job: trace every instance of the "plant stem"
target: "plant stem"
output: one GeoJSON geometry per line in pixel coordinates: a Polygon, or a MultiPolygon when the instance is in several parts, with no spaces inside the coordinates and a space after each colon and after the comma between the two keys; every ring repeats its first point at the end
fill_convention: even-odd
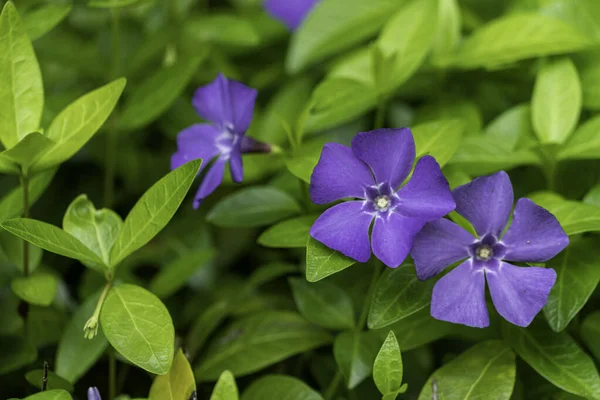
{"type": "MultiPolygon", "coordinates": [[[[20,177],[23,194],[23,216],[28,219],[29,216],[29,181],[28,176],[22,173],[20,177]]],[[[23,274],[27,277],[29,274],[29,246],[27,241],[23,241],[23,274]]]]}
{"type": "Polygon", "coordinates": [[[343,376],[340,370],[338,369],[333,379],[327,389],[324,395],[324,400],[331,400],[337,391],[339,384],[342,383],[343,377],[343,376]]]}
{"type": "Polygon", "coordinates": [[[378,102],[375,119],[374,128],[378,129],[382,128],[385,122],[385,113],[387,108],[385,99],[381,98],[380,98],[378,102]]]}
{"type": "Polygon", "coordinates": [[[114,348],[110,344],[108,351],[109,355],[109,400],[113,400],[116,396],[116,357],[114,348]]]}
{"type": "Polygon", "coordinates": [[[361,312],[356,328],[357,332],[361,332],[364,327],[367,320],[368,314],[374,293],[377,282],[382,271],[382,266],[378,263],[376,263],[373,268],[373,273],[366,297],[365,298],[361,312]]]}

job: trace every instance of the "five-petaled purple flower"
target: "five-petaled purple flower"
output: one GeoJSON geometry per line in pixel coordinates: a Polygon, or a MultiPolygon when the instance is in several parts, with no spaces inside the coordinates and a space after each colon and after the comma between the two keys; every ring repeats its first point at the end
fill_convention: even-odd
{"type": "Polygon", "coordinates": [[[464,260],[460,265],[439,280],[434,287],[431,306],[431,314],[434,318],[475,327],[485,327],[489,325],[485,296],[485,281],[487,280],[492,300],[498,313],[513,324],[524,327],[528,326],[545,304],[556,277],[555,270],[539,267],[518,267],[505,262],[544,262],[554,257],[568,245],[569,240],[556,218],[549,212],[526,198],[518,199],[513,215],[513,221],[506,233],[502,234],[508,222],[514,199],[512,185],[507,174],[503,171],[492,175],[478,178],[454,190],[453,195],[456,202],[456,211],[471,223],[477,234],[477,239],[461,227],[445,218],[426,224],[415,240],[411,255],[414,260],[418,278],[422,280],[438,274],[450,264],[464,260]]]}
{"type": "Polygon", "coordinates": [[[264,5],[266,10],[269,14],[283,23],[291,30],[297,29],[308,14],[319,0],[266,0],[264,5]]]}
{"type": "Polygon", "coordinates": [[[89,387],[87,393],[88,400],[102,400],[98,389],[95,387],[89,387]]]}
{"type": "Polygon", "coordinates": [[[394,268],[401,264],[410,251],[415,236],[427,221],[437,220],[456,208],[448,183],[441,172],[440,167],[433,157],[425,156],[419,159],[409,182],[398,190],[411,171],[416,154],[413,136],[408,128],[398,129],[381,129],[357,134],[350,148],[340,144],[329,143],[324,146],[320,159],[313,172],[310,185],[310,194],[314,203],[323,204],[346,198],[358,199],[337,204],[324,212],[316,221],[310,231],[311,236],[329,247],[360,262],[366,262],[370,257],[372,243],[373,254],[388,266],[394,268]],[[374,219],[370,245],[369,230],[374,219]]]}
{"type": "Polygon", "coordinates": [[[194,208],[198,208],[202,201],[216,189],[222,181],[226,164],[229,162],[232,180],[238,183],[243,180],[242,153],[255,152],[270,152],[270,146],[245,136],[246,131],[251,123],[257,91],[236,81],[227,79],[223,74],[219,74],[213,82],[196,90],[193,100],[193,105],[200,116],[211,123],[207,124],[196,124],[180,132],[177,138],[178,151],[173,154],[171,161],[172,170],[194,159],[203,159],[201,170],[205,169],[213,158],[217,157],[210,167],[195,196],[194,203],[194,208]]]}

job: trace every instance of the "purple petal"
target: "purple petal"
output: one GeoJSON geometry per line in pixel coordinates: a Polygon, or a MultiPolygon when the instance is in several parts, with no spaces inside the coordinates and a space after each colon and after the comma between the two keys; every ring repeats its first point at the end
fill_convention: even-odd
{"type": "Polygon", "coordinates": [[[273,150],[271,144],[262,142],[248,136],[243,136],[241,139],[241,152],[245,154],[246,153],[269,153],[273,150]]]}
{"type": "Polygon", "coordinates": [[[431,311],[431,315],[435,318],[439,320],[462,324],[467,326],[483,328],[489,325],[489,318],[485,301],[485,278],[483,270],[474,268],[470,259],[461,264],[438,281],[434,287],[432,296],[431,311]]]}
{"type": "Polygon", "coordinates": [[[232,149],[232,151],[230,154],[230,169],[232,180],[237,183],[242,182],[243,178],[243,164],[241,152],[239,144],[232,149]]]}
{"type": "Polygon", "coordinates": [[[514,324],[526,328],[546,303],[550,291],[556,280],[556,273],[553,269],[536,267],[517,267],[507,263],[501,262],[499,268],[495,270],[487,270],[486,275],[491,296],[496,309],[505,319],[514,324]]]}
{"type": "Polygon", "coordinates": [[[369,229],[373,216],[362,211],[362,201],[349,201],[334,206],[325,211],[315,222],[311,228],[310,235],[328,247],[337,251],[360,262],[368,262],[371,253],[369,239],[369,229]]]}
{"type": "Polygon", "coordinates": [[[226,160],[219,158],[209,168],[195,196],[193,206],[196,210],[199,207],[204,199],[214,192],[214,191],[220,184],[222,182],[225,168],[226,160]]]}
{"type": "Polygon", "coordinates": [[[201,158],[203,160],[202,167],[206,166],[219,151],[215,144],[220,132],[214,125],[208,124],[195,124],[185,129],[178,134],[177,139],[177,144],[178,150],[173,155],[171,159],[171,170],[175,169],[189,161],[201,158]]]}
{"type": "Polygon", "coordinates": [[[439,165],[433,157],[429,156],[423,156],[417,163],[413,174],[410,180],[405,186],[401,188],[397,194],[400,200],[400,204],[396,209],[397,212],[410,217],[420,218],[426,221],[432,221],[440,218],[454,210],[456,205],[453,198],[447,181],[442,173],[439,165]]]}
{"type": "Polygon", "coordinates": [[[264,6],[266,10],[271,16],[285,24],[290,30],[294,30],[298,28],[306,16],[312,8],[319,0],[266,0],[264,6]]]}
{"type": "Polygon", "coordinates": [[[448,266],[456,262],[469,257],[469,245],[477,240],[468,232],[458,225],[446,219],[441,219],[436,221],[427,223],[416,237],[411,251],[411,255],[414,261],[418,278],[421,280],[427,279],[439,273],[448,266]]]}
{"type": "Polygon", "coordinates": [[[351,149],[340,144],[334,143],[329,143],[324,146],[319,161],[312,172],[310,187],[311,200],[317,204],[323,204],[344,198],[352,197],[359,198],[364,198],[365,194],[365,187],[374,185],[374,180],[371,172],[367,166],[355,156],[351,149]]]}
{"type": "Polygon", "coordinates": [[[206,120],[211,121],[221,129],[229,129],[239,134],[243,134],[247,130],[252,118],[257,91],[242,84],[236,81],[227,79],[223,74],[219,74],[213,82],[197,89],[194,95],[192,103],[200,116],[206,120]]]}
{"type": "Polygon", "coordinates": [[[372,249],[376,257],[389,267],[394,268],[398,267],[405,259],[409,253],[412,246],[414,238],[425,222],[420,219],[406,217],[392,212],[386,217],[376,217],[372,233],[372,249]]]}
{"type": "Polygon", "coordinates": [[[511,212],[514,199],[513,189],[508,174],[503,171],[491,175],[477,178],[468,184],[458,187],[453,191],[453,195],[456,202],[456,211],[471,223],[480,237],[482,237],[486,234],[492,234],[498,237],[507,223],[511,212]]]}
{"type": "Polygon", "coordinates": [[[88,400],[102,400],[98,389],[95,387],[89,387],[87,393],[88,400]]]}
{"type": "Polygon", "coordinates": [[[502,243],[506,246],[507,252],[503,258],[509,261],[539,262],[543,262],[552,258],[562,251],[569,243],[568,237],[553,214],[526,198],[521,198],[517,202],[513,216],[513,221],[508,230],[502,239],[502,243]]]}
{"type": "Polygon", "coordinates": [[[410,129],[406,128],[399,129],[380,129],[367,132],[358,133],[354,138],[352,142],[352,149],[358,158],[363,161],[372,169],[377,183],[389,183],[394,190],[406,179],[412,168],[416,153],[414,140],[410,129]]]}

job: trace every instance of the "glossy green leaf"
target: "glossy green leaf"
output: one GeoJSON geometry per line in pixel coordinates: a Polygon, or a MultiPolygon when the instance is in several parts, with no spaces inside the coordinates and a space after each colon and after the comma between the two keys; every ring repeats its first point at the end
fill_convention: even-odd
{"type": "Polygon", "coordinates": [[[516,148],[526,148],[533,144],[537,143],[533,129],[531,114],[531,108],[529,104],[523,104],[512,107],[501,114],[486,126],[485,131],[485,136],[492,139],[494,144],[501,145],[504,151],[511,151],[516,148]]]}
{"type": "Polygon", "coordinates": [[[493,67],[535,57],[572,52],[588,47],[591,43],[589,39],[582,34],[574,27],[557,19],[537,14],[522,13],[502,17],[485,24],[465,40],[451,63],[464,68],[493,67]]]}
{"type": "Polygon", "coordinates": [[[55,298],[57,290],[57,280],[55,276],[48,273],[38,272],[29,276],[15,278],[11,283],[11,289],[17,296],[28,303],[43,306],[49,306],[55,298]]]}
{"type": "Polygon", "coordinates": [[[211,43],[215,45],[224,45],[240,47],[254,47],[260,43],[260,37],[255,27],[251,24],[249,20],[243,16],[229,13],[213,13],[205,15],[194,16],[186,21],[183,27],[184,39],[188,46],[197,48],[207,43],[211,43]],[[226,25],[229,29],[221,29],[226,25]]]}
{"type": "Polygon", "coordinates": [[[44,101],[44,94],[41,73],[31,42],[16,10],[12,2],[6,2],[0,17],[0,82],[3,82],[0,86],[0,140],[6,149],[14,146],[27,135],[39,129],[44,101]]]}
{"type": "Polygon", "coordinates": [[[301,212],[300,207],[296,201],[288,194],[272,187],[262,186],[241,189],[223,199],[214,207],[211,210],[207,216],[207,220],[221,227],[257,227],[271,224],[277,221],[301,212]]]}
{"type": "Polygon", "coordinates": [[[65,329],[60,339],[54,365],[56,373],[70,382],[75,383],[96,363],[108,347],[108,342],[103,332],[99,329],[96,336],[91,340],[85,338],[83,332],[83,328],[89,318],[93,315],[100,293],[96,293],[95,295],[91,296],[81,305],[76,310],[65,329]]]}
{"type": "Polygon", "coordinates": [[[431,279],[424,282],[418,280],[415,271],[414,263],[406,263],[395,269],[386,269],[378,281],[374,293],[369,312],[368,321],[368,325],[370,329],[375,329],[382,328],[411,315],[429,306],[435,279],[431,279]]]}
{"type": "Polygon", "coordinates": [[[32,166],[32,170],[42,170],[61,163],[67,160],[83,147],[105,122],[116,105],[126,84],[126,80],[121,78],[84,95],[69,105],[55,117],[44,135],[56,143],[32,166]]]}
{"type": "Polygon", "coordinates": [[[416,146],[417,156],[430,155],[434,157],[440,166],[444,166],[452,157],[455,152],[458,149],[465,126],[460,120],[439,120],[441,121],[430,122],[417,125],[412,130],[416,146]]]}
{"type": "Polygon", "coordinates": [[[396,10],[400,9],[406,1],[392,0],[377,0],[366,2],[359,0],[330,0],[322,2],[315,7],[305,20],[292,39],[287,59],[286,66],[290,72],[294,73],[312,64],[362,41],[370,36],[374,35],[396,10]],[[336,23],[332,24],[333,19],[336,23]]]}
{"type": "MultiPolygon", "coordinates": [[[[20,216],[23,212],[23,188],[19,185],[0,200],[0,221],[20,216]]],[[[30,180],[28,185],[29,189],[28,194],[28,199],[30,206],[34,204],[44,192],[52,180],[57,170],[47,170],[34,176],[30,180]]]]}
{"type": "Polygon", "coordinates": [[[332,283],[325,281],[314,283],[310,283],[304,277],[300,278],[290,278],[289,281],[295,301],[299,311],[307,320],[325,328],[336,330],[352,329],[355,323],[354,318],[354,312],[351,299],[345,291],[332,283]]]}
{"type": "Polygon", "coordinates": [[[128,99],[119,118],[119,128],[125,130],[133,130],[138,129],[148,124],[153,121],[166,111],[181,94],[193,76],[197,71],[200,64],[204,57],[200,57],[196,56],[183,59],[174,65],[166,68],[162,68],[152,75],[143,83],[135,87],[128,99]]]}
{"type": "Polygon", "coordinates": [[[179,349],[174,358],[171,367],[166,375],[160,375],[155,378],[149,392],[148,400],[189,400],[192,394],[196,391],[196,386],[192,369],[182,350],[179,349]]]}
{"type": "Polygon", "coordinates": [[[508,346],[501,342],[493,340],[479,343],[440,368],[432,374],[420,393],[419,400],[428,400],[432,398],[432,382],[436,381],[438,397],[447,400],[453,400],[475,398],[491,398],[499,400],[510,400],[515,383],[516,371],[515,355],[508,346]]]}
{"type": "MultiPolygon", "coordinates": [[[[58,375],[52,371],[48,371],[47,380],[47,384],[46,389],[49,390],[61,389],[71,393],[74,390],[73,385],[62,377],[58,375]]],[[[42,390],[43,382],[44,369],[36,369],[26,373],[25,377],[27,381],[37,388],[42,390]]]]}
{"type": "Polygon", "coordinates": [[[300,380],[289,376],[279,375],[267,375],[253,382],[244,393],[241,400],[257,400],[274,399],[297,400],[323,400],[323,397],[316,391],[300,380]]]}
{"type": "Polygon", "coordinates": [[[0,223],[0,226],[11,233],[27,241],[48,251],[67,257],[80,260],[89,261],[93,263],[101,264],[102,260],[94,253],[90,250],[80,241],[66,232],[55,226],[36,220],[24,218],[15,218],[0,223]]]}
{"type": "Polygon", "coordinates": [[[301,248],[306,247],[308,241],[310,228],[318,216],[316,215],[308,215],[287,220],[272,226],[266,230],[259,236],[258,241],[259,244],[266,247],[281,248],[301,248]]]}
{"type": "Polygon", "coordinates": [[[285,162],[287,169],[295,176],[307,183],[310,183],[311,176],[314,169],[320,158],[323,146],[326,143],[321,139],[315,139],[303,144],[301,148],[296,151],[290,156],[286,157],[285,162]]]}
{"type": "Polygon", "coordinates": [[[36,131],[23,137],[20,142],[13,147],[0,153],[0,157],[10,162],[17,164],[24,173],[28,172],[30,166],[36,162],[40,158],[54,145],[54,142],[36,131]]]}
{"type": "Polygon", "coordinates": [[[597,184],[586,194],[583,200],[584,203],[597,206],[600,207],[600,184],[597,184]]]}
{"type": "Polygon", "coordinates": [[[600,39],[600,24],[596,17],[600,14],[600,4],[594,0],[544,0],[539,3],[540,8],[539,13],[560,19],[576,27],[596,42],[600,39]]]}
{"type": "Polygon", "coordinates": [[[544,192],[527,196],[534,202],[550,211],[559,221],[566,234],[570,236],[586,232],[595,231],[600,231],[600,208],[592,205],[570,200],[564,200],[560,198],[544,196],[544,192]]]}
{"type": "Polygon", "coordinates": [[[23,25],[31,41],[33,41],[44,35],[51,30],[70,14],[72,8],[71,4],[46,4],[27,13],[23,16],[23,25]]]}
{"type": "Polygon", "coordinates": [[[600,360],[600,311],[595,311],[587,316],[583,322],[581,326],[581,330],[580,334],[583,341],[587,346],[596,359],[596,360],[600,360]]]}
{"type": "Polygon", "coordinates": [[[373,332],[345,332],[340,334],[335,338],[333,352],[338,366],[346,379],[346,385],[348,389],[353,389],[369,376],[373,370],[373,365],[381,344],[379,337],[373,332]]]}
{"type": "Polygon", "coordinates": [[[53,390],[49,390],[44,392],[40,392],[36,394],[27,397],[23,400],[71,400],[72,398],[68,392],[64,390],[60,389],[53,390]]]}
{"type": "Polygon", "coordinates": [[[562,58],[546,64],[539,70],[534,88],[531,108],[534,131],[542,143],[562,143],[570,136],[577,124],[581,110],[582,95],[580,81],[575,67],[569,58],[562,58]]]}
{"type": "Polygon", "coordinates": [[[239,398],[238,389],[233,375],[230,371],[226,370],[221,373],[213,391],[211,395],[210,400],[238,400],[239,398]]]}
{"type": "Polygon", "coordinates": [[[461,10],[457,0],[440,0],[438,7],[438,23],[437,30],[432,49],[432,61],[435,65],[442,60],[455,52],[461,40],[461,30],[462,26],[461,15],[461,10]]]}
{"type": "Polygon", "coordinates": [[[577,129],[569,139],[565,145],[560,148],[558,155],[558,159],[600,159],[600,116],[596,116],[587,121],[577,129]]]}
{"type": "Polygon", "coordinates": [[[596,49],[584,52],[577,56],[576,61],[577,67],[580,77],[581,82],[583,99],[582,101],[585,108],[593,110],[598,110],[600,106],[600,51],[596,49]]]}
{"type": "Polygon", "coordinates": [[[163,177],[142,195],[128,215],[111,250],[110,258],[112,266],[116,265],[127,256],[147,243],[169,222],[181,204],[200,168],[201,160],[194,160],[172,171],[163,177]]]}
{"type": "Polygon", "coordinates": [[[518,355],[542,376],[556,386],[570,393],[584,397],[595,398],[600,397],[600,377],[592,360],[567,333],[556,333],[542,325],[532,327],[525,329],[507,323],[503,325],[503,336],[518,355]]]}
{"type": "Polygon", "coordinates": [[[373,378],[378,389],[384,396],[397,391],[402,387],[403,367],[401,352],[396,338],[392,330],[390,331],[385,341],[381,347],[374,362],[373,371],[373,378]]]}
{"type": "Polygon", "coordinates": [[[165,298],[171,295],[181,288],[196,271],[200,268],[207,265],[215,256],[215,251],[211,248],[202,250],[186,252],[171,262],[165,265],[153,279],[150,283],[149,290],[161,298],[165,298]]]}
{"type": "Polygon", "coordinates": [[[430,314],[429,307],[407,317],[379,331],[383,334],[382,341],[389,330],[393,330],[395,334],[400,347],[404,351],[408,351],[439,339],[451,333],[453,326],[452,324],[434,319],[430,314]]]}
{"type": "Polygon", "coordinates": [[[37,352],[35,347],[29,342],[27,338],[22,335],[20,336],[4,336],[0,342],[0,374],[5,374],[19,369],[34,362],[37,357],[37,352]]]}
{"type": "Polygon", "coordinates": [[[331,336],[325,331],[313,325],[297,314],[285,311],[269,311],[246,317],[234,322],[220,335],[216,339],[194,369],[196,378],[201,381],[215,381],[223,370],[229,370],[237,377],[249,374],[292,356],[324,345],[331,342],[331,336]]]}
{"type": "Polygon", "coordinates": [[[162,375],[167,374],[172,364],[174,353],[174,327],[168,311],[161,301],[153,294],[138,286],[127,284],[123,284],[111,288],[102,307],[100,322],[103,331],[111,345],[128,360],[137,366],[155,374],[162,375]]]}
{"type": "Polygon", "coordinates": [[[331,275],[341,271],[356,263],[356,261],[336,251],[329,248],[311,237],[308,241],[306,256],[306,279],[310,282],[316,282],[331,275]]]}
{"type": "Polygon", "coordinates": [[[585,305],[600,281],[600,253],[596,250],[593,242],[583,240],[574,241],[558,256],[546,263],[547,267],[553,268],[557,274],[556,282],[551,291],[544,309],[544,313],[550,326],[554,331],[559,332],[566,328],[569,323],[585,305]]]}

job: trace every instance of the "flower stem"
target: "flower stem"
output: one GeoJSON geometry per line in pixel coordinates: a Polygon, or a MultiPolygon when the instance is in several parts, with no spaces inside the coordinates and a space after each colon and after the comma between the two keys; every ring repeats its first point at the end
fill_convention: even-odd
{"type": "Polygon", "coordinates": [[[385,99],[381,98],[380,98],[378,102],[375,119],[374,127],[375,129],[379,129],[383,127],[385,122],[385,116],[386,110],[387,108],[385,99]]]}
{"type": "Polygon", "coordinates": [[[91,340],[96,336],[98,330],[100,314],[103,304],[111,286],[113,282],[109,281],[105,285],[103,290],[100,296],[93,314],[91,318],[89,318],[84,327],[84,337],[91,340]]]}
{"type": "Polygon", "coordinates": [[[343,378],[343,376],[340,370],[338,369],[333,379],[327,389],[324,395],[324,400],[332,400],[337,391],[338,387],[342,382],[343,378]]]}
{"type": "Polygon", "coordinates": [[[110,344],[108,351],[109,359],[109,400],[113,400],[116,395],[116,357],[114,348],[110,344]]]}
{"type": "MultiPolygon", "coordinates": [[[[23,192],[23,216],[28,219],[29,215],[29,180],[26,174],[22,173],[20,176],[22,190],[23,192]]],[[[23,241],[23,274],[27,277],[29,274],[29,247],[27,241],[23,241]]]]}

